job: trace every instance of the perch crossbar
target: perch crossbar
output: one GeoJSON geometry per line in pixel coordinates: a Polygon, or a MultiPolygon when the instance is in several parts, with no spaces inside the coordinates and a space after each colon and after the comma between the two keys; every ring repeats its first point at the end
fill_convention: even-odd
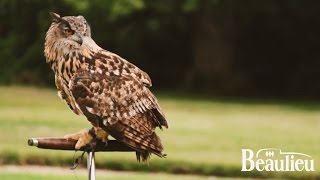
{"type": "MultiPolygon", "coordinates": [[[[79,151],[83,151],[87,152],[87,159],[88,179],[90,180],[94,180],[96,179],[95,172],[95,152],[134,152],[134,150],[126,145],[115,140],[109,140],[107,144],[97,140],[94,151],[88,151],[88,148],[86,147],[81,148],[79,151]]],[[[31,146],[35,146],[42,149],[61,150],[71,150],[75,151],[75,145],[77,142],[77,140],[61,138],[31,138],[29,139],[28,140],[28,145],[31,146]]]]}

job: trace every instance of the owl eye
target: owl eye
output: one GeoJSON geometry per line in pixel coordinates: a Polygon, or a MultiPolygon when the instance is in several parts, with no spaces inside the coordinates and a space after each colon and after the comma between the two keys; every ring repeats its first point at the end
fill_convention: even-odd
{"type": "Polygon", "coordinates": [[[64,33],[68,36],[75,34],[74,33],[74,31],[68,28],[69,29],[64,29],[64,33]]]}

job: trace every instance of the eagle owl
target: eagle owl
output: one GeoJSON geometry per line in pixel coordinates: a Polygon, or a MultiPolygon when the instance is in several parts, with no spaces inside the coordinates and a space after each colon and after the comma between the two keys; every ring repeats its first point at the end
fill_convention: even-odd
{"type": "Polygon", "coordinates": [[[44,54],[46,58],[46,62],[50,65],[55,74],[55,83],[58,90],[58,94],[69,106],[77,115],[84,115],[93,126],[93,132],[86,129],[74,134],[68,135],[66,137],[78,140],[75,148],[78,149],[92,142],[94,136],[103,141],[107,141],[108,134],[132,148],[136,151],[137,160],[147,161],[151,153],[155,154],[160,157],[165,157],[162,153],[163,149],[160,139],[155,132],[156,127],[160,128],[164,127],[168,128],[168,124],[156,98],[149,89],[151,85],[151,80],[148,74],[116,54],[103,49],[97,45],[91,37],[91,29],[87,22],[83,16],[66,16],[62,17],[55,13],[50,13],[52,19],[52,23],[46,34],[44,54]]]}

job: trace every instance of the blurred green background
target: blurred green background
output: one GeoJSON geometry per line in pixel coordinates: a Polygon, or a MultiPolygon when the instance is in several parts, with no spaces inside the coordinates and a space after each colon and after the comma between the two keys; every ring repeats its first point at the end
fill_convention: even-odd
{"type": "MultiPolygon", "coordinates": [[[[158,97],[170,124],[170,129],[158,132],[164,144],[168,159],[160,159],[153,156],[149,166],[136,164],[134,153],[97,154],[97,167],[115,170],[125,170],[198,175],[194,177],[180,177],[160,175],[158,179],[169,178],[176,179],[187,178],[203,179],[212,176],[246,177],[307,178],[320,178],[320,132],[320,82],[320,56],[319,52],[320,30],[320,1],[302,0],[241,0],[106,0],[0,0],[0,164],[37,165],[51,165],[67,167],[72,164],[73,152],[41,150],[26,146],[26,141],[29,137],[62,136],[90,126],[85,118],[74,115],[65,104],[56,95],[53,72],[45,62],[43,52],[45,34],[51,23],[49,12],[53,11],[62,15],[83,15],[91,25],[93,39],[102,47],[118,54],[138,66],[150,75],[154,85],[152,89],[158,97]],[[250,148],[254,150],[270,147],[279,148],[285,151],[303,152],[314,158],[316,172],[282,173],[241,172],[241,148],[250,148]]],[[[41,176],[13,174],[0,170],[0,179],[24,179],[45,178],[41,176]]],[[[136,179],[150,179],[149,175],[135,174],[136,179]]]]}
{"type": "Polygon", "coordinates": [[[315,77],[319,77],[320,73],[318,69],[320,65],[318,49],[320,25],[320,2],[308,0],[263,0],[259,1],[251,0],[236,1],[232,0],[120,0],[46,0],[0,0],[0,16],[1,20],[0,33],[0,83],[5,84],[20,83],[25,84],[48,85],[53,86],[53,76],[45,62],[43,54],[43,47],[45,34],[51,22],[48,12],[53,11],[63,15],[83,15],[91,25],[93,39],[102,47],[119,54],[140,67],[150,74],[157,89],[179,90],[215,95],[296,98],[319,98],[320,84],[315,77]]]}

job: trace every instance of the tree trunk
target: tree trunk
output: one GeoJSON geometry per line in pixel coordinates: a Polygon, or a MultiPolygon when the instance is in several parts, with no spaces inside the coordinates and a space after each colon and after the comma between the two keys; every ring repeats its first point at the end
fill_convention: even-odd
{"type": "Polygon", "coordinates": [[[208,90],[211,92],[220,94],[231,89],[229,80],[230,81],[232,77],[233,44],[234,38],[233,27],[232,0],[216,1],[214,3],[209,0],[200,0],[199,8],[196,14],[195,23],[195,30],[193,46],[193,58],[194,64],[191,71],[187,74],[186,79],[187,86],[197,89],[208,90]]]}

